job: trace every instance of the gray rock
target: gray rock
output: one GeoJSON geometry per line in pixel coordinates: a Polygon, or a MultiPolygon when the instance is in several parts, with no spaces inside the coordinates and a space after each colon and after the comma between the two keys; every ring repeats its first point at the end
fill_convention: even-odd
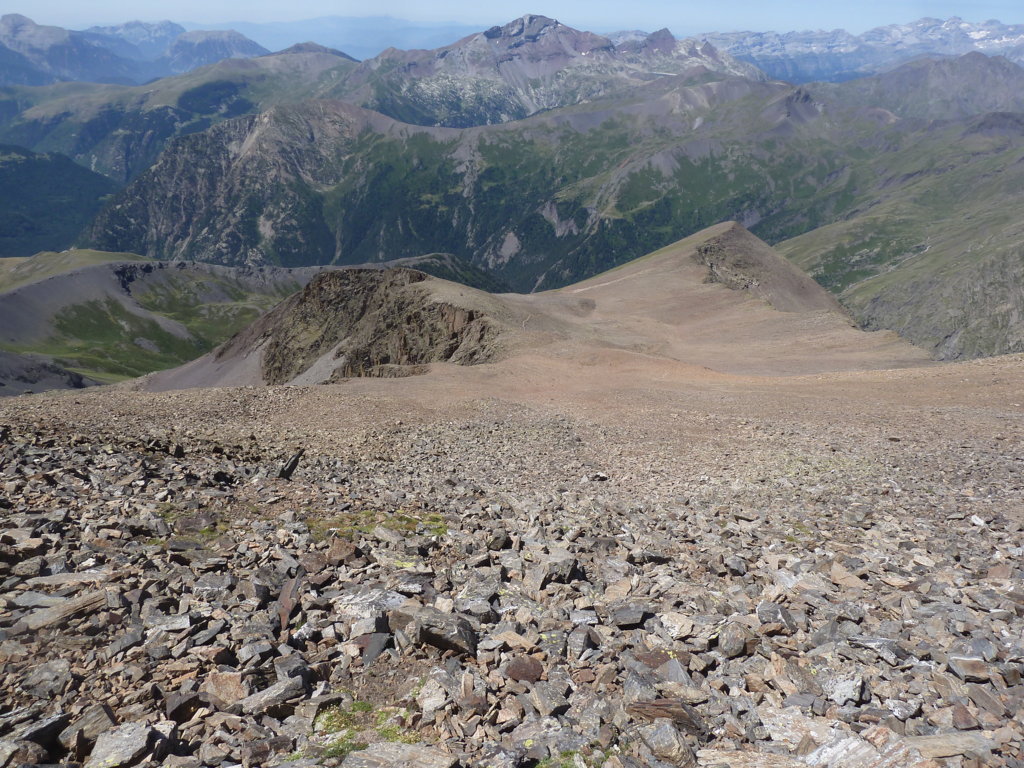
{"type": "Polygon", "coordinates": [[[458,615],[446,614],[432,608],[423,608],[416,615],[417,636],[420,642],[445,650],[472,656],[476,654],[478,639],[477,633],[466,619],[458,615]]]}
{"type": "Polygon", "coordinates": [[[639,735],[642,740],[656,757],[680,768],[696,768],[697,764],[696,754],[684,736],[680,733],[669,719],[661,718],[648,725],[639,727],[639,735]]]}
{"type": "Polygon", "coordinates": [[[863,678],[859,676],[844,678],[839,678],[823,684],[823,688],[826,695],[830,700],[839,705],[851,704],[855,705],[861,702],[865,686],[863,678]]]}
{"type": "Polygon", "coordinates": [[[254,693],[238,702],[243,713],[250,714],[276,713],[280,714],[282,710],[295,708],[289,706],[289,702],[301,696],[306,690],[301,678],[291,677],[282,680],[261,691],[254,693]]]}
{"type": "Polygon", "coordinates": [[[57,659],[39,665],[21,680],[21,688],[38,698],[48,699],[62,692],[70,683],[72,678],[70,663],[64,659],[57,659]]]}
{"type": "Polygon", "coordinates": [[[57,744],[58,736],[71,719],[69,715],[62,713],[38,721],[32,722],[25,726],[15,733],[15,740],[31,741],[49,749],[57,744]]]}
{"type": "Polygon", "coordinates": [[[774,602],[762,602],[757,606],[756,613],[762,624],[777,624],[782,626],[786,632],[791,634],[798,629],[798,625],[790,612],[786,607],[774,602]]]}
{"type": "Polygon", "coordinates": [[[144,723],[130,722],[104,732],[98,736],[95,746],[85,764],[85,768],[117,768],[134,765],[151,753],[162,738],[158,731],[144,723]]]}
{"type": "Polygon", "coordinates": [[[621,628],[637,627],[643,624],[647,617],[654,614],[649,605],[633,601],[612,602],[604,607],[605,623],[621,628]]]}
{"type": "Polygon", "coordinates": [[[569,702],[566,698],[568,687],[565,683],[553,682],[539,682],[534,685],[530,695],[530,700],[542,717],[561,714],[569,708],[569,702]]]}
{"type": "Polygon", "coordinates": [[[349,754],[342,763],[343,768],[454,768],[459,762],[456,757],[445,754],[433,747],[398,743],[381,743],[372,745],[363,750],[349,754]]]}
{"type": "Polygon", "coordinates": [[[68,751],[73,750],[80,740],[85,746],[91,746],[100,734],[116,725],[113,713],[107,705],[92,705],[86,709],[66,728],[58,736],[60,742],[68,751]]]}
{"type": "Polygon", "coordinates": [[[718,648],[721,653],[728,658],[733,658],[748,654],[748,645],[754,638],[749,629],[743,625],[736,622],[729,622],[723,626],[719,632],[718,641],[718,648]]]}

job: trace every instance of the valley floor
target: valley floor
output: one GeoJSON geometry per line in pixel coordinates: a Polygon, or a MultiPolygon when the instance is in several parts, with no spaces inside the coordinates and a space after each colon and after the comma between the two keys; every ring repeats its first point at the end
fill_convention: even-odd
{"type": "Polygon", "coordinates": [[[230,388],[148,393],[123,386],[0,401],[0,579],[0,762],[70,758],[112,767],[170,755],[171,764],[483,765],[606,766],[837,766],[1024,765],[1024,570],[1024,356],[947,365],[798,376],[731,375],[640,355],[593,351],[594,358],[529,357],[469,368],[438,365],[426,376],[310,387],[230,388]],[[280,465],[300,446],[306,451],[290,481],[276,477],[280,465]]]}

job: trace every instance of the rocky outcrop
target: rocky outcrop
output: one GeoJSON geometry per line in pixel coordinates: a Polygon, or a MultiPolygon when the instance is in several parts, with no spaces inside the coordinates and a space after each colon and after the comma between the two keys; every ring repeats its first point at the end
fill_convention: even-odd
{"type": "Polygon", "coordinates": [[[726,231],[695,248],[694,260],[708,267],[707,282],[720,283],[735,290],[746,291],[766,301],[777,310],[791,312],[829,311],[843,313],[840,303],[811,278],[740,225],[734,223],[726,231]]]}
{"type": "Polygon", "coordinates": [[[212,357],[217,361],[246,356],[259,349],[262,381],[269,384],[329,381],[355,376],[391,377],[421,373],[429,363],[475,364],[495,359],[498,354],[499,327],[496,321],[474,308],[433,300],[427,275],[407,269],[374,270],[357,269],[326,272],[218,350],[212,357]]]}

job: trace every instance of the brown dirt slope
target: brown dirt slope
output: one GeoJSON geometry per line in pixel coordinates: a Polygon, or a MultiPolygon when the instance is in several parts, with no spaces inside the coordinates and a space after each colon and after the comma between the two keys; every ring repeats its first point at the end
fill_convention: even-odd
{"type": "Polygon", "coordinates": [[[196,386],[323,383],[349,377],[393,377],[426,372],[429,365],[444,362],[464,364],[495,363],[525,355],[562,360],[600,359],[621,365],[698,366],[736,374],[794,374],[923,364],[927,356],[890,333],[866,333],[855,329],[841,308],[823,289],[739,225],[731,222],[718,225],[648,256],[565,289],[529,295],[493,295],[407,270],[355,270],[325,274],[214,352],[179,369],[151,376],[146,388],[162,390],[196,386]]]}

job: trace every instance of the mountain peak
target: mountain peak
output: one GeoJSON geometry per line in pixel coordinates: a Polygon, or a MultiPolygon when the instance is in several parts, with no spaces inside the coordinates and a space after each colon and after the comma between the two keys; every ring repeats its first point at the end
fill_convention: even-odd
{"type": "Polygon", "coordinates": [[[671,55],[675,49],[677,41],[674,35],[665,27],[650,34],[641,36],[631,36],[621,41],[617,46],[617,50],[633,53],[654,52],[671,55]]]}
{"type": "Polygon", "coordinates": [[[23,51],[27,49],[38,48],[46,48],[55,44],[63,42],[69,37],[69,33],[62,28],[37,24],[32,19],[20,14],[5,14],[0,19],[0,42],[14,49],[23,51]]]}
{"type": "Polygon", "coordinates": [[[275,55],[282,55],[316,53],[325,54],[336,56],[351,61],[357,60],[342,51],[315,43],[311,41],[298,43],[275,53],[275,55]]]}
{"type": "Polygon", "coordinates": [[[33,20],[21,14],[12,13],[0,16],[0,29],[7,31],[15,31],[22,27],[33,27],[38,26],[33,20]]]}
{"type": "Polygon", "coordinates": [[[562,26],[558,21],[541,15],[527,14],[512,21],[502,26],[494,26],[483,33],[487,39],[508,38],[515,38],[522,37],[531,42],[535,41],[543,34],[550,29],[562,26]]]}
{"type": "Polygon", "coordinates": [[[560,53],[586,54],[596,50],[614,50],[614,45],[609,39],[589,32],[581,31],[565,25],[558,21],[545,16],[530,14],[518,18],[502,26],[495,26],[482,33],[482,37],[494,48],[512,50],[518,49],[528,46],[537,48],[543,57],[560,53]]]}

